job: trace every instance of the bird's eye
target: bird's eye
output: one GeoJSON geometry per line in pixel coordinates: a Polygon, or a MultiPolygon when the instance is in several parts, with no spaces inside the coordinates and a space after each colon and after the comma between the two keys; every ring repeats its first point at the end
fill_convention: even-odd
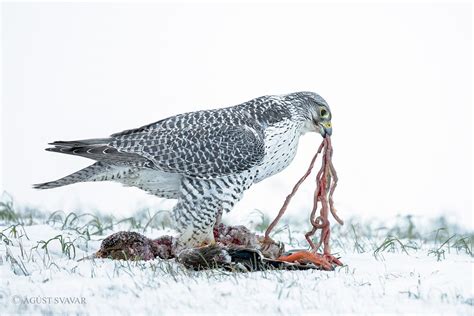
{"type": "Polygon", "coordinates": [[[321,109],[320,112],[320,116],[323,117],[327,117],[328,115],[328,111],[324,109],[321,109]]]}

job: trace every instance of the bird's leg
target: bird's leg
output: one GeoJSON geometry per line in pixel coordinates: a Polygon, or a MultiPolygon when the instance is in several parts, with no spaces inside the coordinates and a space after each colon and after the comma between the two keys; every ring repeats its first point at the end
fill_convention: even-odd
{"type": "Polygon", "coordinates": [[[220,208],[217,213],[215,223],[213,227],[213,232],[214,240],[218,243],[220,242],[219,237],[220,239],[221,232],[227,228],[227,226],[223,223],[222,222],[223,209],[221,208],[220,208]]]}
{"type": "Polygon", "coordinates": [[[218,201],[210,194],[211,190],[204,190],[205,187],[210,187],[210,183],[205,183],[204,180],[198,180],[190,178],[184,178],[182,181],[182,194],[174,208],[172,213],[175,227],[179,232],[179,236],[177,240],[177,247],[178,251],[187,248],[195,248],[215,243],[213,228],[216,221],[218,210],[215,204],[219,205],[218,201]]]}
{"type": "MultiPolygon", "coordinates": [[[[212,224],[215,220],[215,218],[200,218],[200,220],[191,221],[184,217],[180,217],[180,211],[175,211],[175,226],[179,233],[175,243],[175,255],[179,254],[182,250],[192,248],[197,248],[209,245],[215,244],[215,241],[213,231],[213,226],[212,224]]],[[[201,213],[195,213],[198,214],[203,214],[201,213]]]]}
{"type": "Polygon", "coordinates": [[[222,222],[223,209],[221,207],[217,212],[216,218],[214,226],[214,228],[217,228],[222,222]]]}
{"type": "Polygon", "coordinates": [[[224,225],[220,223],[221,219],[222,211],[216,213],[215,217],[209,217],[202,215],[207,218],[202,219],[203,224],[201,225],[197,222],[192,222],[183,230],[178,238],[178,250],[176,253],[177,260],[188,268],[199,269],[206,269],[231,265],[232,259],[228,252],[228,248],[222,243],[216,243],[216,231],[218,236],[219,229],[224,225]]]}

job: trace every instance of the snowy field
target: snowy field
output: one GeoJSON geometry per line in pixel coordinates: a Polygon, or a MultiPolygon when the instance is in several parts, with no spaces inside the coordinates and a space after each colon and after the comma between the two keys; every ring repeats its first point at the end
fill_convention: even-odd
{"type": "MultiPolygon", "coordinates": [[[[409,216],[394,218],[391,222],[364,221],[352,218],[343,227],[335,226],[332,235],[333,252],[341,256],[344,266],[332,271],[272,271],[241,273],[218,270],[196,272],[187,270],[173,261],[156,260],[134,262],[90,259],[80,260],[98,249],[103,238],[120,230],[132,230],[153,237],[171,233],[167,212],[141,210],[132,217],[120,219],[95,214],[58,212],[49,214],[36,210],[17,210],[11,201],[4,200],[0,206],[0,307],[0,315],[31,314],[110,314],[133,315],[142,314],[167,315],[226,314],[230,315],[295,314],[438,314],[474,315],[474,296],[472,284],[474,234],[440,218],[433,220],[423,220],[409,216]]],[[[301,233],[307,228],[305,223],[286,219],[274,237],[295,247],[305,247],[301,233]]],[[[261,232],[268,224],[269,219],[256,211],[246,224],[254,230],[261,232]]]]}

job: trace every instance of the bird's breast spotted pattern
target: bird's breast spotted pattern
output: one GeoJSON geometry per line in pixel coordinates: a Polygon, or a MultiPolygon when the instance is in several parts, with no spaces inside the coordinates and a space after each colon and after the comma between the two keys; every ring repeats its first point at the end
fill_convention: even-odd
{"type": "Polygon", "coordinates": [[[258,172],[258,176],[256,177],[255,182],[258,182],[279,172],[286,168],[294,158],[296,154],[300,133],[300,126],[296,123],[287,120],[267,128],[265,131],[265,155],[263,160],[257,168],[258,172]]]}

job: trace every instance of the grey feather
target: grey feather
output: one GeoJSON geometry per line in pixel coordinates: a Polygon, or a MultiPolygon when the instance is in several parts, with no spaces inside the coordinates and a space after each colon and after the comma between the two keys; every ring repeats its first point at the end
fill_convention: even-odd
{"type": "Polygon", "coordinates": [[[76,183],[80,182],[91,181],[97,180],[99,176],[104,175],[110,170],[110,166],[101,162],[97,162],[93,164],[76,172],[57,180],[49,182],[39,184],[35,184],[32,186],[36,189],[48,189],[55,188],[76,183]]]}
{"type": "MultiPolygon", "coordinates": [[[[62,141],[50,143],[50,145],[54,145],[56,147],[46,148],[47,151],[80,156],[98,161],[114,163],[120,165],[139,165],[144,166],[151,163],[150,161],[144,157],[140,155],[132,153],[126,153],[120,152],[115,148],[106,143],[98,142],[94,143],[95,139],[83,141],[62,141]]],[[[109,141],[112,139],[106,139],[109,141]]]]}

